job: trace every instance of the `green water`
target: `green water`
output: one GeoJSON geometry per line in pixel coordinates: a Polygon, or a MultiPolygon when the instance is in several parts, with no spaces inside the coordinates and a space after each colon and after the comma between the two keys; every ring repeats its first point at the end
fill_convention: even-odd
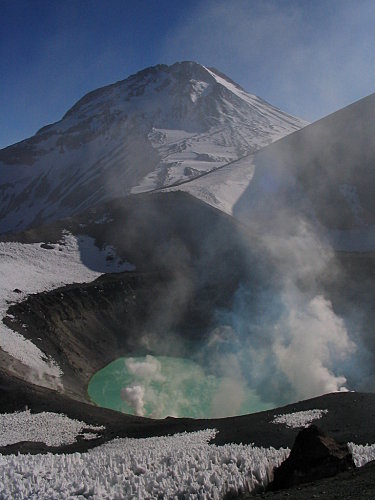
{"type": "Polygon", "coordinates": [[[220,378],[208,373],[198,364],[190,359],[162,356],[149,356],[121,358],[114,361],[95,374],[90,381],[88,388],[88,393],[92,400],[102,407],[110,408],[127,413],[141,415],[154,418],[163,418],[167,416],[201,418],[218,417],[249,413],[270,408],[272,404],[262,403],[257,395],[243,384],[229,378],[220,378]]]}

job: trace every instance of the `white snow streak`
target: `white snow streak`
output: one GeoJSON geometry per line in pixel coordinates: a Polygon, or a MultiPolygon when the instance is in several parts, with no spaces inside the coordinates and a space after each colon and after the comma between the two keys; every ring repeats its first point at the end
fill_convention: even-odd
{"type": "Polygon", "coordinates": [[[184,184],[175,187],[167,188],[166,191],[184,191],[212,206],[230,215],[233,215],[233,209],[236,204],[248,187],[253,177],[255,168],[254,155],[249,155],[209,173],[208,175],[203,176],[184,184]]]}

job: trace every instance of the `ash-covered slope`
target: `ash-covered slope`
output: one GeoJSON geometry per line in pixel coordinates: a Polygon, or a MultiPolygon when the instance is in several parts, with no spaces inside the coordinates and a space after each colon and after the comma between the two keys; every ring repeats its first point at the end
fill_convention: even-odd
{"type": "Polygon", "coordinates": [[[277,141],[257,152],[207,175],[175,188],[186,191],[261,231],[293,232],[297,220],[303,220],[314,226],[315,230],[324,235],[336,250],[363,251],[375,250],[375,147],[373,139],[375,126],[375,93],[361,100],[277,141]]]}
{"type": "Polygon", "coordinates": [[[32,137],[0,151],[0,232],[19,230],[50,220],[74,214],[106,200],[136,192],[147,191],[186,180],[235,160],[264,146],[275,140],[300,128],[307,123],[282,112],[255,96],[248,93],[221,73],[192,62],[182,62],[171,66],[161,65],[146,69],[124,80],[89,93],[74,105],[59,122],[45,127],[32,137]]]}
{"type": "MultiPolygon", "coordinates": [[[[265,221],[269,213],[277,214],[276,222],[280,223],[287,213],[304,217],[315,224],[349,237],[357,232],[357,240],[371,231],[375,223],[375,145],[373,139],[375,127],[375,93],[319,121],[265,149],[260,154],[255,156],[255,172],[251,183],[242,195],[233,209],[240,219],[246,217],[260,222],[265,221]]],[[[367,248],[356,248],[363,251],[367,248]]]]}

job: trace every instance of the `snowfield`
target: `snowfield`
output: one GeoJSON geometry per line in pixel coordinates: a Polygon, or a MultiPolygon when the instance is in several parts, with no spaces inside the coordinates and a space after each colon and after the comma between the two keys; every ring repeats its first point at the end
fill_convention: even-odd
{"type": "MultiPolygon", "coordinates": [[[[254,446],[230,444],[219,446],[208,443],[218,433],[214,428],[202,431],[142,439],[125,438],[113,440],[85,453],[24,455],[0,455],[0,499],[7,499],[101,499],[121,499],[128,498],[151,499],[221,499],[225,493],[232,491],[254,491],[267,485],[272,478],[272,470],[288,457],[290,449],[259,448],[254,446]]],[[[82,422],[73,421],[62,415],[48,413],[32,415],[28,411],[1,417],[0,424],[4,433],[9,436],[7,427],[14,418],[15,431],[19,431],[18,439],[38,438],[52,445],[59,443],[74,442],[75,436],[88,426],[82,422]],[[29,431],[24,425],[28,423],[37,428],[29,431]],[[65,428],[65,436],[57,429],[58,425],[65,428]],[[45,429],[40,428],[42,423],[46,425],[45,429]],[[46,437],[50,431],[52,436],[46,437]]],[[[375,445],[364,446],[348,443],[356,465],[361,466],[375,459],[375,445]]],[[[95,432],[102,428],[91,427],[95,432]]]]}
{"type": "Polygon", "coordinates": [[[99,437],[98,431],[104,430],[104,426],[90,426],[84,422],[72,419],[64,415],[50,412],[44,412],[35,414],[31,414],[29,410],[7,414],[0,414],[0,446],[5,446],[23,441],[42,442],[49,446],[60,446],[74,443],[78,436],[91,439],[99,437]]]}
{"type": "Polygon", "coordinates": [[[303,411],[280,415],[276,415],[272,421],[272,423],[277,424],[284,424],[288,427],[293,428],[307,427],[314,421],[321,418],[325,414],[329,411],[325,409],[314,409],[312,410],[303,411]]]}
{"type": "Polygon", "coordinates": [[[273,466],[281,464],[290,451],[286,449],[259,448],[248,445],[234,445],[216,446],[207,443],[216,435],[217,430],[208,430],[171,436],[142,439],[116,439],[86,453],[80,453],[55,455],[50,453],[43,455],[20,455],[0,456],[0,499],[56,499],[89,498],[93,499],[156,498],[216,499],[221,499],[226,492],[240,490],[249,491],[268,483],[273,466]]]}
{"type": "Polygon", "coordinates": [[[0,348],[5,351],[31,369],[33,374],[33,381],[43,385],[56,386],[62,374],[60,367],[35,345],[20,334],[11,330],[2,321],[10,304],[22,301],[30,294],[51,290],[70,283],[81,283],[93,281],[103,273],[133,270],[134,266],[120,261],[115,255],[112,247],[107,247],[101,250],[96,247],[92,238],[84,235],[74,236],[66,231],[61,241],[46,248],[42,243],[24,244],[16,242],[0,242],[0,348]],[[109,255],[112,260],[106,260],[109,255]]]}

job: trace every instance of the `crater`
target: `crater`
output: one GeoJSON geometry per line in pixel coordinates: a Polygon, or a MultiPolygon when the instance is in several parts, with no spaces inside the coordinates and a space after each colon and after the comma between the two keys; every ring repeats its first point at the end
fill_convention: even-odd
{"type": "MultiPolygon", "coordinates": [[[[29,296],[23,301],[9,307],[4,322],[32,342],[58,364],[64,374],[57,390],[72,398],[129,413],[151,417],[181,416],[186,417],[221,417],[251,413],[285,404],[297,398],[283,369],[289,368],[290,360],[281,369],[272,346],[278,348],[287,337],[290,327],[290,303],[282,300],[283,282],[277,259],[270,260],[260,247],[256,236],[245,227],[212,208],[180,192],[143,197],[139,195],[121,203],[105,204],[94,212],[70,221],[68,231],[79,234],[84,230],[99,246],[112,245],[120,259],[134,262],[137,271],[104,275],[90,283],[69,285],[62,288],[29,296]],[[157,378],[139,378],[128,366],[144,366],[150,359],[157,378]],[[96,224],[106,215],[106,224],[96,224]]],[[[341,273],[315,276],[311,281],[298,282],[301,293],[312,298],[307,304],[297,303],[296,318],[312,318],[314,296],[324,295],[328,300],[317,302],[330,314],[347,315],[363,333],[362,338],[370,357],[375,352],[371,327],[373,323],[373,280],[368,271],[373,267],[374,255],[344,254],[335,258],[341,273]],[[365,315],[358,316],[356,306],[359,300],[365,315]]],[[[67,223],[61,222],[16,236],[23,243],[46,241],[55,244],[67,223]]],[[[31,376],[7,359],[2,363],[7,373],[29,381],[31,376]]],[[[361,390],[368,388],[355,375],[345,371],[349,387],[361,390]]],[[[297,325],[303,333],[306,325],[301,320],[297,325]]],[[[305,364],[299,363],[302,374],[306,375],[305,364]]],[[[337,376],[347,367],[339,365],[337,376]]]]}
{"type": "Polygon", "coordinates": [[[255,392],[248,387],[244,381],[229,377],[218,376],[207,370],[196,360],[185,358],[169,356],[157,356],[147,355],[136,357],[123,357],[114,361],[95,374],[91,379],[88,388],[88,393],[91,399],[100,406],[130,414],[152,418],[180,417],[199,418],[211,418],[221,416],[233,416],[237,414],[248,414],[272,408],[274,405],[262,402],[255,392]],[[239,405],[239,396],[241,400],[239,405]]]}

